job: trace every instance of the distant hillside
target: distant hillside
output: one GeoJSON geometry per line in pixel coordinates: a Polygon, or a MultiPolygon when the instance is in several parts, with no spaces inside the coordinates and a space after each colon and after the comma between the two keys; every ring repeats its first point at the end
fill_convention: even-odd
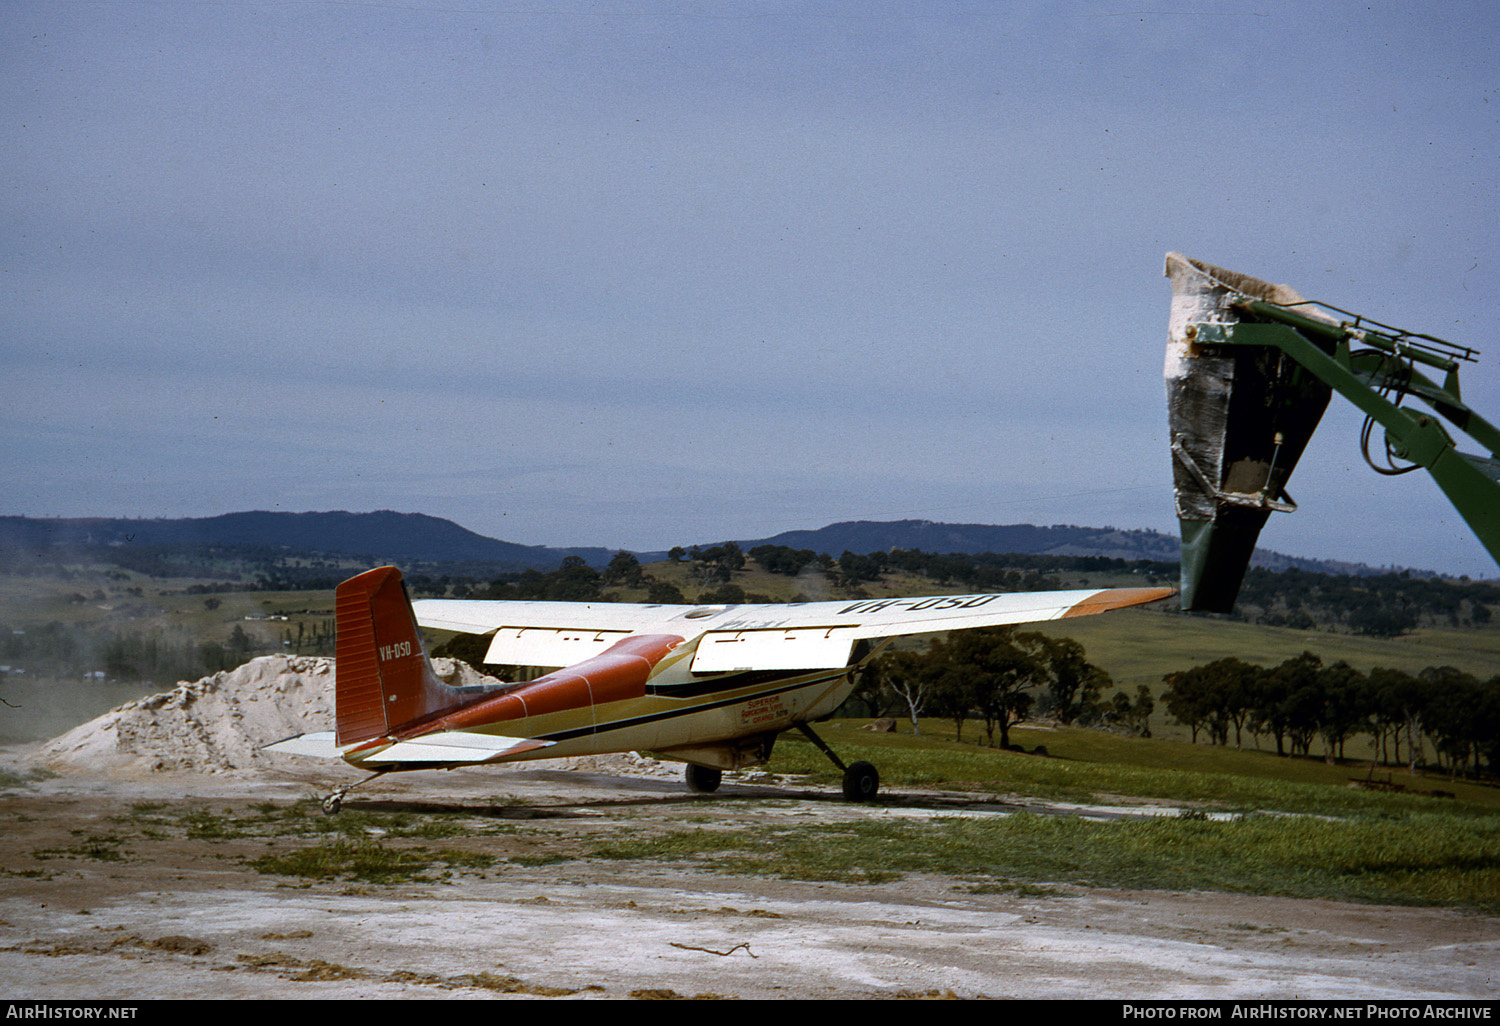
{"type": "Polygon", "coordinates": [[[842,522],[813,531],[792,531],[741,545],[772,544],[838,555],[845,550],[861,554],[898,548],[934,553],[1005,553],[1106,556],[1111,558],[1174,561],[1178,558],[1178,540],[1152,531],[1064,526],[949,524],[918,520],[888,522],[842,522]]]}
{"type": "MultiPolygon", "coordinates": [[[[1096,556],[1116,559],[1176,562],[1179,557],[1179,539],[1155,531],[1056,525],[1045,527],[1026,524],[1014,525],[948,524],[922,520],[886,522],[840,522],[817,530],[785,532],[771,538],[738,541],[743,549],[765,544],[824,552],[836,557],[846,550],[859,554],[895,549],[918,550],[929,553],[1012,553],[1033,555],[1096,556]]],[[[1334,574],[1366,574],[1378,571],[1362,565],[1299,558],[1259,549],[1251,565],[1277,570],[1293,567],[1334,574]]]]}
{"type": "MultiPolygon", "coordinates": [[[[373,562],[461,564],[498,571],[555,570],[567,556],[578,556],[597,569],[607,564],[614,551],[600,547],[557,548],[521,545],[479,535],[448,520],[416,513],[284,512],[257,511],[202,518],[158,519],[0,517],[0,552],[112,554],[118,561],[126,548],[157,552],[216,549],[255,553],[260,558],[305,555],[345,556],[373,562]]],[[[770,538],[738,541],[743,549],[766,543],[838,556],[847,550],[860,555],[899,548],[937,554],[1007,553],[1175,562],[1178,558],[1178,539],[1155,531],[1072,526],[949,524],[920,520],[839,522],[819,529],[786,532],[770,538]]],[[[1253,565],[1274,570],[1296,568],[1333,574],[1367,574],[1379,571],[1360,565],[1303,559],[1258,549],[1253,565]]],[[[646,562],[667,557],[662,552],[638,554],[646,562]]]]}
{"type": "Polygon", "coordinates": [[[353,556],[396,562],[492,564],[505,569],[556,569],[567,555],[578,555],[594,565],[603,565],[612,554],[604,548],[559,549],[510,543],[479,535],[442,518],[392,512],[352,513],[339,511],[298,513],[270,512],[242,512],[207,518],[159,519],[120,519],[110,518],[44,519],[0,516],[0,550],[51,552],[105,548],[179,549],[220,548],[353,556]]]}

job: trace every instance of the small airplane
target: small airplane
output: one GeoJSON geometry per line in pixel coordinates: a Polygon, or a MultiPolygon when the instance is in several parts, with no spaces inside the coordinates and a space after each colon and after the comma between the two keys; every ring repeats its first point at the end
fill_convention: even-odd
{"type": "MultiPolygon", "coordinates": [[[[753,605],[691,605],[426,599],[412,604],[398,568],[382,566],[347,580],[336,590],[335,731],[304,734],[265,746],[268,751],[335,758],[372,772],[359,785],[391,771],[461,767],[543,758],[639,751],[686,763],[686,784],[697,793],[716,791],[723,771],[763,764],[780,732],[797,728],[844,773],[843,794],[854,802],[874,798],[880,784],[876,768],[865,761],[846,766],[808,725],[833,713],[854,689],[854,673],[895,637],[1075,617],[1156,601],[1176,594],[1171,587],[933,596],[753,605]],[[450,686],[437,678],[418,627],[492,637],[484,662],[561,668],[529,682],[471,687],[450,686]]],[[[334,814],[353,785],[336,790],[323,801],[324,812],[334,814]]]]}

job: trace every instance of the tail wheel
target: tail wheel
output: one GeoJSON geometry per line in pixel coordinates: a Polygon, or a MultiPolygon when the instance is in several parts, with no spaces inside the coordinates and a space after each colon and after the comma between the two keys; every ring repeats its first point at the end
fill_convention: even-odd
{"type": "Polygon", "coordinates": [[[722,773],[720,769],[688,764],[685,771],[685,778],[688,788],[695,793],[711,793],[717,790],[721,784],[722,773]]]}
{"type": "Polygon", "coordinates": [[[845,797],[852,801],[865,801],[873,798],[877,794],[879,786],[878,770],[869,762],[857,762],[847,767],[843,779],[843,792],[845,797]]]}

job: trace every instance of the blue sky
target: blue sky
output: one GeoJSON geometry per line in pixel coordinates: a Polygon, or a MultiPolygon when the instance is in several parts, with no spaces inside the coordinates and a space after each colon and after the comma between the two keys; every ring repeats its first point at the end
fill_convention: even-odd
{"type": "MultiPolygon", "coordinates": [[[[771,534],[849,519],[1108,525],[1174,532],[1162,367],[1170,291],[1161,267],[1169,249],[1295,287],[1308,296],[1486,351],[1497,306],[1500,8],[1492,3],[561,3],[74,2],[0,4],[0,514],[201,516],[246,509],[424,511],[513,542],[645,549],[771,534]]],[[[1290,486],[1301,511],[1272,519],[1261,543],[1294,554],[1496,576],[1496,567],[1424,474],[1382,479],[1362,464],[1355,411],[1336,400],[1290,486]]],[[[1500,351],[1464,369],[1465,398],[1493,421],[1500,417],[1500,351]]]]}

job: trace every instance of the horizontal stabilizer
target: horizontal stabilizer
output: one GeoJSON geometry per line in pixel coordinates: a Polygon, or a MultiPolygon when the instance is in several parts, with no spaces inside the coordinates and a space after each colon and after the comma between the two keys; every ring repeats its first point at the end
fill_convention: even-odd
{"type": "Polygon", "coordinates": [[[342,748],[336,744],[334,732],[324,731],[298,735],[264,746],[261,750],[287,754],[300,755],[324,758],[340,758],[348,746],[342,748]]]}
{"type": "Polygon", "coordinates": [[[431,763],[435,764],[468,763],[481,763],[494,759],[550,746],[554,742],[463,732],[442,732],[400,742],[365,759],[365,765],[377,765],[383,763],[431,763]]]}

